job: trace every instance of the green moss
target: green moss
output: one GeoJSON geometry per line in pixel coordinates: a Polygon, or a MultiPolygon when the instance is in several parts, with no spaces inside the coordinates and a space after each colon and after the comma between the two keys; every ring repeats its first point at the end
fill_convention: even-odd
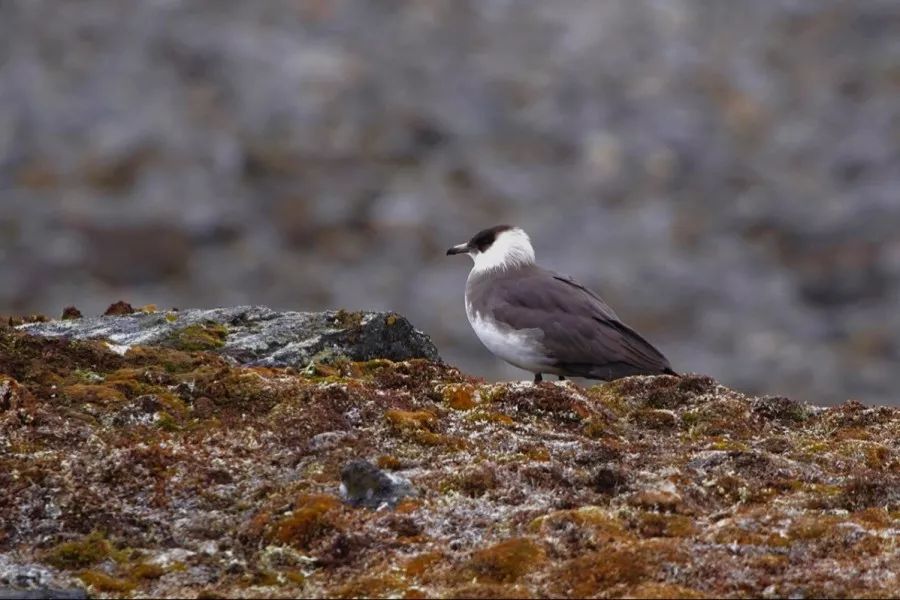
{"type": "Polygon", "coordinates": [[[101,375],[92,370],[82,369],[78,369],[73,372],[73,374],[77,379],[86,383],[94,384],[103,382],[105,378],[101,375]]]}
{"type": "Polygon", "coordinates": [[[178,330],[173,333],[169,340],[169,345],[176,349],[186,351],[203,351],[214,350],[224,346],[228,332],[226,326],[213,322],[209,322],[201,324],[194,324],[178,330]]]}
{"type": "Polygon", "coordinates": [[[159,411],[157,417],[156,426],[164,431],[173,432],[180,429],[179,425],[172,415],[165,411],[159,411]]]}
{"type": "Polygon", "coordinates": [[[354,312],[343,310],[338,310],[333,317],[336,324],[343,328],[354,328],[360,326],[365,315],[365,313],[360,311],[354,312]]]}
{"type": "Polygon", "coordinates": [[[677,423],[677,418],[674,412],[670,410],[658,409],[640,409],[631,414],[630,419],[633,423],[646,428],[661,430],[673,428],[677,423]]]}
{"type": "Polygon", "coordinates": [[[385,359],[372,359],[372,360],[356,362],[351,363],[353,375],[369,375],[383,369],[392,367],[394,365],[393,361],[385,359]]]}
{"type": "Polygon", "coordinates": [[[127,580],[115,578],[99,571],[84,571],[77,576],[83,583],[100,592],[121,594],[130,592],[136,587],[135,584],[127,580]]]}
{"type": "Polygon", "coordinates": [[[707,448],[712,450],[727,451],[737,451],[744,452],[749,451],[749,447],[746,443],[734,440],[724,437],[717,436],[709,440],[707,448]]]}
{"type": "Polygon", "coordinates": [[[151,563],[139,563],[132,565],[129,569],[129,575],[132,579],[141,580],[157,579],[165,574],[165,569],[159,565],[151,563]]]}
{"type": "Polygon", "coordinates": [[[806,541],[819,539],[833,533],[838,525],[844,522],[841,518],[831,515],[820,514],[820,515],[805,516],[797,518],[790,526],[787,533],[788,539],[792,541],[806,541]]]}
{"type": "Polygon", "coordinates": [[[74,384],[66,387],[62,389],[62,394],[70,403],[77,404],[117,405],[125,402],[125,396],[115,388],[107,385],[81,384],[74,384]]]}
{"type": "Polygon", "coordinates": [[[109,557],[113,551],[112,544],[99,532],[94,532],[80,540],[61,543],[48,550],[44,556],[46,562],[60,569],[73,570],[91,566],[109,557]]]}
{"type": "Polygon", "coordinates": [[[612,412],[618,417],[623,417],[628,414],[629,410],[627,399],[620,392],[614,381],[609,383],[595,385],[587,390],[587,394],[595,401],[599,404],[612,412]]]}
{"type": "Polygon", "coordinates": [[[333,597],[342,598],[383,598],[400,597],[395,591],[403,587],[402,579],[394,574],[372,574],[366,573],[354,578],[347,583],[338,587],[334,590],[333,597]]]}

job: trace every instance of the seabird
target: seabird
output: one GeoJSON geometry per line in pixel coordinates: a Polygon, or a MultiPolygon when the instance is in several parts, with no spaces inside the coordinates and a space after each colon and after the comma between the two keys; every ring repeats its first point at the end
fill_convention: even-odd
{"type": "Polygon", "coordinates": [[[477,336],[490,351],[512,365],[534,373],[534,383],[542,381],[542,373],[556,374],[561,380],[568,376],[607,380],[636,375],[676,374],[663,354],[621,320],[599,296],[571,278],[539,267],[528,235],[518,227],[499,225],[479,232],[467,242],[449,248],[446,255],[467,254],[475,261],[466,283],[465,300],[467,317],[477,336]]]}

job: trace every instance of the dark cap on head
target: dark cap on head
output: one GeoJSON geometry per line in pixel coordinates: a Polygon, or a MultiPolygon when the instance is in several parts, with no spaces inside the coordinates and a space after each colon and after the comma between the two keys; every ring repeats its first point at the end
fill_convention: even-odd
{"type": "Polygon", "coordinates": [[[496,225],[496,226],[482,230],[476,234],[464,245],[456,246],[447,250],[447,255],[458,254],[468,252],[475,250],[482,252],[486,251],[493,243],[499,234],[505,231],[513,229],[513,226],[507,225],[496,225]]]}

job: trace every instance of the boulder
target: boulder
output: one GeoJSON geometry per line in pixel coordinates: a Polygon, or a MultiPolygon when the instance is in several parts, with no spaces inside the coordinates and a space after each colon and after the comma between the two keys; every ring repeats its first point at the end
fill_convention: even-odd
{"type": "Polygon", "coordinates": [[[89,318],[74,318],[21,325],[22,331],[41,336],[62,336],[76,340],[105,339],[121,354],[134,345],[159,345],[184,350],[205,350],[218,352],[245,363],[275,366],[304,366],[314,361],[326,362],[340,357],[358,361],[380,358],[398,361],[416,358],[440,361],[438,352],[428,336],[414,328],[405,317],[389,312],[350,312],[341,310],[321,312],[278,312],[264,306],[242,306],[229,308],[174,310],[166,312],[148,312],[138,311],[128,314],[115,311],[107,315],[89,318]]]}

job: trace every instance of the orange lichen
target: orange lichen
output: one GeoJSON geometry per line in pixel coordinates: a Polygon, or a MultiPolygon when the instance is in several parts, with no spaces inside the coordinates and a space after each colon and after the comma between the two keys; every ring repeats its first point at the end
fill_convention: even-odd
{"type": "Polygon", "coordinates": [[[498,486],[499,482],[496,471],[491,465],[483,464],[476,467],[469,469],[450,480],[448,488],[455,489],[468,496],[473,497],[479,497],[498,486]]]}
{"type": "Polygon", "coordinates": [[[630,588],[622,594],[623,597],[634,598],[639,598],[652,600],[677,599],[701,599],[709,597],[700,591],[678,585],[663,583],[649,582],[637,585],[630,588]]]}
{"type": "Polygon", "coordinates": [[[420,501],[408,498],[404,498],[395,506],[394,511],[398,514],[408,514],[414,512],[422,506],[420,501]]]}
{"type": "Polygon", "coordinates": [[[635,527],[642,537],[687,537],[696,533],[696,528],[692,519],[686,516],[680,515],[650,512],[642,512],[635,516],[635,527]]]}
{"type": "Polygon", "coordinates": [[[335,528],[335,522],[329,518],[329,513],[340,507],[341,503],[337,498],[327,495],[301,495],[296,501],[294,510],[276,524],[274,535],[274,539],[283,544],[290,544],[305,550],[317,537],[335,528]]]}
{"type": "Polygon", "coordinates": [[[429,570],[437,563],[443,559],[443,555],[438,552],[427,552],[418,555],[410,559],[406,564],[404,569],[407,576],[413,578],[421,576],[429,570]]]}
{"type": "Polygon", "coordinates": [[[589,506],[571,510],[554,511],[529,523],[529,532],[539,534],[542,539],[552,539],[557,536],[563,536],[567,549],[564,555],[577,556],[587,551],[619,541],[632,541],[637,538],[627,531],[625,523],[602,508],[593,506],[589,506]]]}
{"type": "Polygon", "coordinates": [[[467,443],[463,439],[436,432],[438,421],[437,417],[433,412],[424,410],[420,411],[411,411],[396,409],[389,409],[384,415],[390,426],[395,432],[407,439],[426,446],[443,446],[457,450],[465,447],[467,443]]]}
{"type": "Polygon", "coordinates": [[[546,447],[539,445],[529,445],[522,449],[524,454],[530,460],[538,462],[545,462],[550,460],[551,458],[549,451],[546,447]]]}
{"type": "Polygon", "coordinates": [[[670,568],[683,559],[676,547],[666,540],[647,540],[649,541],[620,546],[607,547],[600,551],[584,555],[564,563],[558,570],[554,579],[557,593],[574,597],[589,597],[616,584],[639,584],[648,579],[652,580],[664,568],[670,568]]]}
{"type": "Polygon", "coordinates": [[[471,583],[451,590],[447,597],[463,599],[494,600],[500,599],[505,600],[514,600],[531,598],[535,597],[525,586],[519,585],[505,585],[493,583],[471,583]]]}
{"type": "Polygon", "coordinates": [[[527,573],[546,558],[542,548],[529,538],[512,538],[489,547],[475,552],[470,561],[470,567],[479,581],[498,583],[510,583],[514,582],[527,573]]]}
{"type": "Polygon", "coordinates": [[[392,427],[399,431],[416,431],[423,430],[433,431],[437,424],[437,418],[434,413],[427,411],[408,411],[396,409],[391,409],[386,411],[384,416],[392,427]]]}
{"type": "Polygon", "coordinates": [[[395,470],[401,468],[403,464],[401,460],[394,456],[390,455],[381,455],[376,459],[376,464],[379,468],[389,470],[395,470]]]}
{"type": "Polygon", "coordinates": [[[456,410],[469,410],[475,406],[475,402],[474,397],[475,391],[472,386],[463,384],[457,385],[447,385],[442,391],[443,401],[450,407],[456,410]]]}

